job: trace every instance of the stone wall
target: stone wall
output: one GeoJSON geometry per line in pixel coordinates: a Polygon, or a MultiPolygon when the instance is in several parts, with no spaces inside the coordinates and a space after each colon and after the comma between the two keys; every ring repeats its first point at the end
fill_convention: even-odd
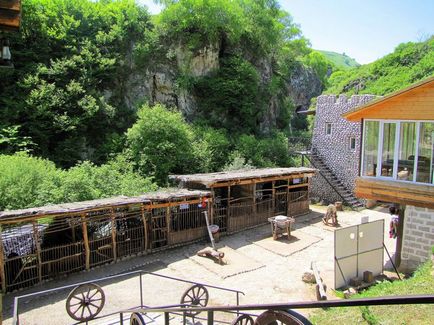
{"type": "Polygon", "coordinates": [[[411,206],[406,206],[405,213],[403,230],[402,249],[401,262],[400,269],[403,271],[414,271],[417,267],[419,265],[427,260],[431,254],[431,247],[434,246],[434,210],[426,208],[422,208],[411,206]]]}
{"type": "MultiPolygon", "coordinates": [[[[377,97],[373,95],[353,95],[350,99],[345,95],[336,96],[334,95],[322,95],[317,98],[317,103],[315,121],[313,132],[312,145],[314,152],[320,156],[330,169],[349,190],[354,190],[355,180],[359,172],[359,165],[361,138],[361,128],[360,123],[349,122],[341,116],[350,110],[362,105],[377,97]],[[331,126],[331,134],[327,134],[326,126],[329,122],[331,126]],[[355,144],[355,148],[351,149],[350,144],[351,138],[354,138],[355,144]]],[[[315,182],[314,180],[312,186],[312,192],[313,196],[317,196],[323,193],[335,193],[328,190],[324,185],[324,181],[315,182]]],[[[323,197],[328,201],[333,202],[335,198],[323,197]]]]}

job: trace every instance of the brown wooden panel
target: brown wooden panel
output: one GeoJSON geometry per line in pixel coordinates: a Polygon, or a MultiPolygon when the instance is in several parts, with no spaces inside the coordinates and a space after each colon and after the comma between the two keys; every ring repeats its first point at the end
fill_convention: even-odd
{"type": "Polygon", "coordinates": [[[355,195],[361,198],[377,200],[396,203],[405,204],[421,207],[434,208],[434,186],[416,184],[392,181],[386,181],[374,179],[362,178],[358,178],[356,181],[355,195]]]}
{"type": "Polygon", "coordinates": [[[387,97],[382,100],[375,101],[351,112],[344,115],[349,121],[359,121],[362,119],[388,119],[411,120],[434,120],[434,79],[431,80],[390,97],[387,97]]]}
{"type": "Polygon", "coordinates": [[[21,9],[21,1],[19,0],[0,0],[0,9],[5,9],[13,11],[18,11],[18,13],[21,9]]]}
{"type": "Polygon", "coordinates": [[[18,28],[20,25],[20,21],[19,16],[4,16],[0,14],[0,28],[5,27],[14,28],[18,28]]]}

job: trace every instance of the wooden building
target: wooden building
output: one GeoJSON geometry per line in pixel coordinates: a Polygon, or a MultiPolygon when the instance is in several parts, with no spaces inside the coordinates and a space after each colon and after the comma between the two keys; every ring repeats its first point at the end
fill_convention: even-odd
{"type": "Polygon", "coordinates": [[[15,31],[19,29],[21,21],[21,0],[0,0],[0,31],[15,31]]]}
{"type": "Polygon", "coordinates": [[[58,276],[92,268],[96,266],[116,261],[123,257],[153,252],[204,238],[207,233],[204,213],[209,207],[210,191],[190,191],[182,189],[169,192],[150,193],[139,197],[119,197],[11,211],[0,212],[0,275],[2,292],[27,287],[58,276]]]}
{"type": "Polygon", "coordinates": [[[400,206],[399,234],[397,244],[397,253],[401,255],[403,270],[411,270],[428,258],[431,248],[434,244],[434,93],[434,76],[377,100],[372,101],[343,115],[347,120],[355,122],[362,122],[362,143],[360,163],[360,176],[357,178],[355,192],[358,197],[362,198],[389,202],[400,206]]]}
{"type": "Polygon", "coordinates": [[[267,222],[268,217],[280,214],[295,216],[309,212],[308,199],[309,180],[316,170],[309,168],[274,168],[222,173],[173,176],[174,179],[186,181],[183,185],[196,189],[189,190],[184,188],[145,194],[137,197],[119,197],[11,211],[0,212],[0,271],[1,287],[3,292],[28,287],[49,279],[116,261],[123,257],[149,253],[207,238],[205,211],[212,223],[219,225],[221,232],[228,233],[239,231],[267,222]]]}
{"type": "Polygon", "coordinates": [[[309,180],[315,173],[316,169],[300,167],[302,168],[271,168],[235,171],[203,174],[183,175],[176,175],[170,176],[171,179],[180,182],[182,186],[192,189],[210,190],[212,205],[211,209],[212,223],[218,225],[222,233],[231,233],[243,230],[250,227],[266,223],[268,218],[277,215],[297,216],[307,213],[309,209],[309,180]]]}

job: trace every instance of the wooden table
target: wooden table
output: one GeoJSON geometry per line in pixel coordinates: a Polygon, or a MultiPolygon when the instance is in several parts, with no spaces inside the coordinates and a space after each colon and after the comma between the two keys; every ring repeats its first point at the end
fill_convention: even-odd
{"type": "Polygon", "coordinates": [[[276,217],[283,217],[279,215],[279,216],[272,217],[268,218],[269,223],[270,222],[272,234],[274,240],[278,240],[277,239],[279,235],[283,235],[286,233],[288,237],[288,239],[290,239],[291,233],[291,224],[295,222],[294,218],[290,217],[282,216],[287,218],[286,220],[282,220],[276,221],[276,217]]]}

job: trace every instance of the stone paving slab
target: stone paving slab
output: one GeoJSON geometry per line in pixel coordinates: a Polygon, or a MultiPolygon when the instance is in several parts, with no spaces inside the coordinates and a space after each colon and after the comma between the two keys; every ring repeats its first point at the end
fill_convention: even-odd
{"type": "Polygon", "coordinates": [[[267,250],[283,257],[287,257],[308,247],[322,240],[322,238],[310,235],[299,230],[291,231],[291,236],[289,240],[286,235],[279,238],[275,240],[271,237],[266,238],[253,242],[253,244],[257,245],[267,250]]]}
{"type": "Polygon", "coordinates": [[[223,252],[225,255],[223,259],[223,263],[219,264],[216,260],[209,258],[205,257],[201,257],[196,255],[190,257],[191,260],[200,266],[222,278],[223,279],[243,273],[250,272],[256,270],[265,266],[265,265],[253,259],[242,254],[228,246],[223,247],[218,249],[219,252],[223,252]]]}

